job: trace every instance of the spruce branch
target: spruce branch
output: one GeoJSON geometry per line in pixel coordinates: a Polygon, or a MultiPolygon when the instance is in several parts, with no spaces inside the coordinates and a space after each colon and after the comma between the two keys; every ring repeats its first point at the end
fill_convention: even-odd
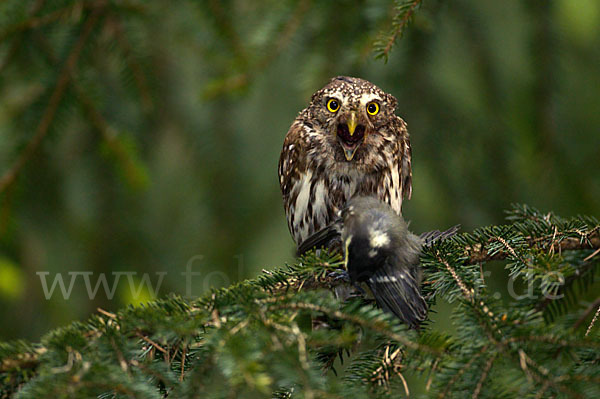
{"type": "Polygon", "coordinates": [[[497,355],[495,354],[490,357],[489,357],[483,370],[480,379],[479,379],[472,396],[472,399],[477,399],[479,396],[481,392],[483,385],[485,381],[488,376],[493,364],[496,359],[497,355]]]}
{"type": "MultiPolygon", "coordinates": [[[[83,109],[92,126],[101,136],[110,152],[116,158],[117,164],[124,170],[124,175],[131,186],[136,188],[145,186],[146,182],[145,171],[136,157],[128,151],[120,140],[117,133],[103,116],[91,98],[81,86],[78,81],[75,71],[67,72],[68,76],[68,84],[74,92],[76,97],[83,109]]],[[[48,60],[49,63],[58,66],[59,61],[50,47],[44,37],[34,32],[34,38],[36,43],[48,60]]]]}
{"type": "Polygon", "coordinates": [[[107,4],[107,0],[98,0],[92,1],[84,0],[75,2],[64,7],[41,16],[34,16],[36,8],[38,11],[41,7],[43,5],[39,3],[34,6],[34,10],[31,17],[23,21],[19,21],[13,25],[6,28],[0,33],[0,42],[4,41],[9,36],[26,31],[38,28],[52,23],[69,16],[78,14],[85,9],[103,9],[107,4]]]}
{"type": "MultiPolygon", "coordinates": [[[[294,302],[289,303],[274,304],[272,308],[277,309],[308,310],[324,314],[332,318],[346,320],[362,327],[371,329],[391,339],[400,343],[408,348],[418,351],[430,353],[436,355],[443,354],[436,348],[425,346],[407,339],[390,328],[393,324],[389,323],[390,318],[371,320],[355,315],[349,314],[310,303],[294,302]]],[[[277,300],[272,301],[277,303],[277,300]]]]}
{"type": "MultiPolygon", "coordinates": [[[[527,221],[517,220],[513,225],[479,229],[472,234],[465,233],[425,251],[423,263],[429,274],[428,280],[433,283],[427,287],[434,296],[442,296],[452,300],[458,292],[463,299],[461,307],[471,309],[465,312],[459,307],[455,311],[463,317],[468,316],[475,324],[468,327],[472,334],[482,334],[490,344],[486,351],[492,351],[475,375],[480,356],[471,354],[464,360],[463,367],[455,371],[443,382],[439,397],[444,397],[452,392],[454,384],[471,379],[475,381],[484,381],[495,366],[494,357],[500,355],[505,359],[514,359],[531,385],[538,384],[573,397],[583,397],[580,393],[572,389],[570,380],[589,379],[585,374],[555,372],[544,364],[535,360],[528,354],[532,347],[537,348],[535,353],[545,353],[540,344],[555,348],[557,354],[561,347],[576,351],[597,348],[598,342],[542,334],[536,335],[515,336],[516,329],[526,331],[528,325],[541,322],[539,317],[534,317],[540,309],[535,303],[525,302],[521,305],[534,305],[533,312],[528,308],[528,313],[517,316],[512,309],[503,309],[487,295],[480,268],[472,267],[494,259],[510,259],[509,267],[514,275],[527,274],[537,278],[562,266],[564,262],[570,262],[563,271],[569,273],[563,281],[563,286],[553,291],[555,295],[565,290],[576,281],[580,281],[594,267],[593,256],[574,255],[568,255],[566,251],[589,249],[597,245],[599,224],[595,219],[582,217],[566,220],[551,215],[539,218],[527,213],[527,221]]],[[[484,384],[480,382],[471,389],[472,397],[480,397],[484,384]]],[[[541,304],[546,307],[552,300],[546,296],[541,304]]],[[[471,323],[464,319],[463,324],[471,323]]]]}
{"type": "Polygon", "coordinates": [[[454,375],[447,385],[446,383],[445,389],[438,394],[438,399],[443,399],[451,392],[451,388],[455,385],[463,374],[471,367],[473,363],[477,360],[488,350],[488,346],[483,346],[480,350],[469,359],[454,375]]]}
{"type": "Polygon", "coordinates": [[[535,336],[525,336],[513,337],[503,340],[502,343],[504,345],[509,345],[513,343],[527,343],[536,342],[550,344],[561,347],[568,348],[575,348],[579,347],[590,348],[600,348],[600,342],[595,341],[571,339],[563,338],[554,336],[542,335],[537,335],[535,336]]]}
{"type": "Polygon", "coordinates": [[[71,49],[57,80],[53,91],[40,121],[33,136],[11,167],[4,173],[0,179],[0,194],[2,194],[15,180],[22,169],[36,151],[47,134],[72,75],[72,71],[76,68],[76,64],[89,36],[103,12],[103,8],[94,8],[88,17],[83,26],[79,37],[71,49]]]}
{"type": "Polygon", "coordinates": [[[110,15],[107,19],[107,25],[111,27],[117,40],[116,40],[121,48],[128,66],[132,73],[136,83],[140,97],[142,105],[146,112],[150,112],[154,109],[154,105],[150,88],[143,70],[133,53],[133,49],[125,31],[122,21],[114,15],[110,15]]]}
{"type": "Polygon", "coordinates": [[[397,39],[402,37],[406,28],[412,19],[416,10],[422,2],[422,0],[413,0],[409,1],[403,0],[395,0],[395,14],[393,18],[391,32],[387,34],[382,34],[375,44],[376,58],[383,58],[386,63],[387,61],[391,50],[397,39]]]}
{"type": "Polygon", "coordinates": [[[539,383],[548,384],[554,388],[568,395],[569,398],[583,398],[583,396],[572,390],[559,382],[563,379],[560,377],[556,378],[552,376],[547,368],[538,364],[522,349],[518,349],[519,363],[523,371],[529,379],[534,380],[539,383]]]}
{"type": "MultiPolygon", "coordinates": [[[[228,76],[220,77],[216,79],[210,84],[204,92],[204,97],[208,99],[213,99],[222,95],[238,90],[247,86],[255,77],[255,75],[266,69],[288,45],[301,25],[311,6],[311,0],[300,0],[282,29],[276,40],[266,45],[265,55],[255,60],[247,59],[245,71],[228,76]]],[[[221,29],[226,32],[231,36],[230,28],[220,15],[221,11],[216,5],[212,7],[215,18],[218,24],[224,24],[221,29]]],[[[231,45],[234,47],[235,40],[231,45]]]]}
{"type": "Polygon", "coordinates": [[[385,347],[380,366],[371,374],[370,382],[375,382],[379,385],[384,387],[387,392],[389,392],[389,387],[391,378],[390,371],[401,380],[404,391],[408,398],[410,395],[410,391],[406,380],[401,372],[402,366],[400,361],[402,357],[402,348],[400,347],[395,348],[395,346],[387,344],[385,347]]]}
{"type": "MultiPolygon", "coordinates": [[[[21,45],[24,38],[24,35],[19,35],[13,42],[11,46],[6,55],[0,64],[0,74],[3,70],[12,58],[21,45]]],[[[30,18],[35,18],[36,13],[44,6],[45,0],[39,0],[34,3],[29,12],[30,18]]],[[[4,34],[0,34],[0,43],[2,41],[4,34]]]]}
{"type": "MultiPolygon", "coordinates": [[[[560,253],[566,250],[589,249],[596,249],[600,250],[600,232],[596,229],[590,233],[586,233],[574,230],[570,232],[580,234],[579,238],[569,237],[558,240],[555,236],[535,237],[525,237],[529,246],[541,246],[547,248],[552,252],[557,251],[560,253]]],[[[517,257],[517,255],[511,247],[502,243],[506,246],[506,250],[499,251],[492,254],[482,245],[476,245],[470,248],[465,248],[469,256],[468,264],[472,264],[483,263],[495,260],[501,260],[505,259],[511,255],[517,257]]],[[[590,254],[590,259],[593,257],[590,254]]]]}
{"type": "MultiPolygon", "coordinates": [[[[431,297],[460,297],[452,320],[459,328],[455,335],[436,333],[424,325],[419,333],[409,331],[389,315],[356,298],[340,304],[326,289],[341,283],[332,272],[341,266],[339,256],[325,252],[308,254],[295,265],[263,273],[259,277],[217,290],[191,302],[175,296],[153,302],[142,308],[131,308],[115,313],[100,310],[88,322],[76,324],[49,334],[40,344],[12,348],[0,345],[1,374],[9,379],[13,390],[20,386],[42,389],[42,379],[31,380],[31,376],[60,371],[61,380],[52,384],[55,390],[75,376],[80,382],[70,387],[98,396],[102,392],[122,393],[134,397],[176,397],[182,392],[208,392],[216,378],[223,383],[217,388],[238,394],[242,388],[235,376],[243,376],[244,384],[264,393],[291,387],[312,397],[346,397],[354,392],[390,392],[394,386],[407,393],[411,392],[404,371],[428,372],[427,392],[429,396],[450,397],[461,391],[473,398],[504,396],[507,388],[495,378],[504,374],[517,376],[520,394],[546,392],[576,397],[598,393],[598,350],[600,343],[595,336],[582,337],[571,333],[572,317],[548,323],[535,309],[535,301],[508,307],[492,297],[485,289],[479,265],[469,265],[464,249],[478,243],[487,243],[486,248],[491,255],[504,251],[513,263],[511,268],[530,267],[532,273],[541,273],[562,263],[550,262],[537,269],[535,256],[564,259],[580,270],[593,262],[581,260],[587,253],[550,252],[550,241],[532,243],[522,237],[549,236],[547,240],[558,241],[568,231],[594,232],[596,222],[583,223],[587,218],[577,218],[564,225],[540,227],[539,221],[483,229],[439,243],[425,251],[422,258],[431,297]],[[350,366],[346,368],[342,392],[337,390],[334,375],[321,369],[341,350],[351,350],[350,366]],[[311,319],[326,316],[329,328],[312,328],[311,319]],[[368,349],[361,351],[359,341],[364,341],[368,349]]],[[[587,275],[573,273],[573,278],[580,279],[587,275]]]]}

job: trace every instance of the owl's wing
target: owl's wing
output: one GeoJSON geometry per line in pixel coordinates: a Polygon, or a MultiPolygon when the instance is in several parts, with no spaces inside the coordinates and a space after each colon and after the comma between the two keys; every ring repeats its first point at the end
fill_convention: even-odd
{"type": "Polygon", "coordinates": [[[410,199],[412,195],[412,150],[409,136],[406,124],[401,118],[397,117],[399,123],[398,130],[398,134],[400,135],[399,146],[399,154],[402,159],[398,163],[399,170],[402,187],[402,198],[410,199]]]}
{"type": "Polygon", "coordinates": [[[400,117],[393,115],[385,130],[390,139],[382,148],[382,158],[384,162],[384,166],[381,171],[376,187],[377,195],[379,199],[389,204],[397,214],[401,215],[402,205],[404,199],[410,199],[412,193],[411,146],[406,124],[400,117]]]}
{"type": "Polygon", "coordinates": [[[305,142],[304,138],[305,132],[299,120],[296,120],[292,125],[286,135],[280,157],[278,167],[279,182],[287,212],[288,200],[295,182],[299,179],[300,171],[304,170],[303,160],[302,156],[304,149],[305,142]]]}
{"type": "Polygon", "coordinates": [[[306,132],[300,120],[296,119],[286,135],[280,157],[278,169],[279,180],[288,227],[295,242],[299,242],[301,235],[297,225],[298,220],[304,217],[304,215],[296,215],[295,203],[299,192],[297,185],[302,181],[302,175],[306,173],[306,132]]]}
{"type": "Polygon", "coordinates": [[[411,199],[412,193],[412,172],[411,163],[412,151],[410,143],[408,139],[403,140],[401,152],[402,154],[402,160],[400,173],[402,184],[402,194],[403,198],[411,199]]]}

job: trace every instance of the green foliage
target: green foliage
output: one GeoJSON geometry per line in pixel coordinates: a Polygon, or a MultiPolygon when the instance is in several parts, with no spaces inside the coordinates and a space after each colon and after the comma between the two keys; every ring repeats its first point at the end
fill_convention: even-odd
{"type": "MultiPolygon", "coordinates": [[[[518,205],[509,214],[510,225],[500,225],[500,212],[511,201],[533,202],[562,213],[598,214],[599,83],[598,2],[440,2],[367,0],[362,2],[260,1],[218,1],[4,0],[0,5],[0,256],[6,266],[0,315],[3,337],[28,336],[39,342],[12,341],[0,344],[0,398],[78,397],[124,398],[408,396],[441,397],[599,397],[600,358],[595,275],[598,268],[598,220],[589,217],[563,218],[518,205]],[[312,92],[340,73],[368,78],[399,99],[398,114],[409,122],[414,153],[414,198],[406,204],[406,214],[422,229],[458,222],[470,227],[491,224],[438,245],[424,254],[425,290],[432,317],[419,332],[410,331],[363,299],[339,302],[330,291],[341,283],[329,274],[341,265],[338,256],[312,254],[292,265],[205,294],[194,300],[173,296],[113,313],[102,310],[84,323],[74,323],[36,338],[51,325],[63,325],[96,309],[123,305],[74,296],[73,301],[40,300],[35,271],[169,270],[175,277],[196,253],[206,257],[205,273],[214,265],[234,282],[258,274],[258,265],[281,263],[292,251],[282,214],[272,216],[281,204],[274,171],[283,135],[312,92]],[[519,298],[498,296],[487,272],[491,261],[501,261],[519,298]],[[231,266],[231,254],[243,254],[251,268],[242,271],[231,266]],[[435,306],[448,303],[452,310],[449,323],[435,306]],[[398,48],[394,47],[410,26],[410,33],[398,48]],[[372,56],[383,58],[388,64],[372,62],[372,56]]],[[[179,278],[167,280],[163,292],[182,291],[179,278]]]]}
{"type": "Polygon", "coordinates": [[[22,273],[9,272],[0,300],[1,336],[6,339],[25,337],[35,340],[51,328],[85,317],[99,307],[115,310],[136,300],[119,290],[113,300],[99,295],[91,301],[77,286],[71,300],[45,299],[36,272],[92,271],[95,275],[125,270],[140,273],[167,272],[159,294],[188,291],[179,275],[189,260],[201,255],[193,270],[207,275],[218,270],[219,277],[193,286],[194,295],[259,274],[261,266],[292,261],[292,243],[286,228],[275,170],[284,134],[312,93],[337,74],[367,78],[398,99],[397,113],[408,123],[414,157],[414,200],[405,202],[404,213],[418,232],[459,223],[467,229],[502,223],[501,209],[518,200],[565,214],[600,214],[598,164],[600,112],[598,60],[600,16],[598,2],[561,0],[539,3],[462,1],[458,2],[365,0],[361,1],[187,1],[37,0],[3,0],[0,7],[0,256],[22,273]],[[380,55],[387,63],[372,59],[380,55]]]}
{"type": "Polygon", "coordinates": [[[565,219],[518,205],[509,213],[510,225],[488,227],[456,236],[425,251],[422,258],[428,302],[442,300],[454,303],[451,322],[457,327],[454,334],[436,332],[434,322],[429,322],[418,331],[410,330],[363,298],[352,297],[341,303],[331,291],[342,283],[333,272],[342,266],[338,255],[310,253],[293,266],[269,272],[190,301],[174,295],[136,308],[131,306],[115,314],[103,311],[83,323],[75,323],[48,333],[38,345],[21,342],[7,343],[0,346],[3,397],[36,398],[41,396],[117,398],[284,397],[405,397],[411,388],[404,375],[422,375],[428,380],[425,397],[555,397],[584,398],[600,396],[600,333],[597,325],[584,330],[573,323],[578,317],[588,321],[590,314],[566,306],[547,318],[549,295],[570,292],[574,302],[587,285],[575,291],[573,281],[587,279],[599,263],[588,248],[600,248],[599,221],[585,217],[565,219]],[[529,297],[504,304],[489,292],[483,273],[487,260],[507,258],[507,273],[517,279],[529,281],[533,287],[529,297]],[[564,279],[554,280],[546,276],[564,274],[564,279]]]}

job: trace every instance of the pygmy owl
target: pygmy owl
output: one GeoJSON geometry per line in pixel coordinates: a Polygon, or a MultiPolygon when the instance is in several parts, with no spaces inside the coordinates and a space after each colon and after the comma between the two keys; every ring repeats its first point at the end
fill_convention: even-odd
{"type": "Polygon", "coordinates": [[[403,198],[411,198],[411,148],[405,121],[394,114],[397,103],[396,99],[373,84],[362,79],[340,76],[332,79],[325,87],[313,94],[310,104],[300,112],[286,135],[279,162],[279,178],[288,225],[294,240],[298,246],[310,235],[330,223],[335,218],[338,211],[355,195],[370,195],[389,205],[400,216],[403,198]]]}

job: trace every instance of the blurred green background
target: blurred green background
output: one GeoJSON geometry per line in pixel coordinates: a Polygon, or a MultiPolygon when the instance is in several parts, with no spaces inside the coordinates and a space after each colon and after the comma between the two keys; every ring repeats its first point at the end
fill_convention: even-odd
{"type": "Polygon", "coordinates": [[[600,3],[596,0],[518,1],[425,1],[385,62],[377,56],[376,42],[390,36],[395,5],[387,1],[133,1],[4,0],[0,5],[0,177],[0,261],[0,339],[24,338],[36,340],[51,328],[85,318],[98,307],[111,310],[152,299],[157,285],[159,296],[173,292],[196,295],[293,261],[293,246],[284,217],[277,177],[277,162],[286,131],[297,114],[332,76],[348,75],[366,78],[398,98],[398,114],[408,122],[413,149],[413,197],[403,208],[414,232],[461,223],[464,230],[504,222],[503,210],[518,201],[565,216],[580,214],[600,215],[600,3]],[[41,278],[50,287],[59,272],[67,290],[73,277],[72,293],[65,300],[58,285],[47,300],[41,278]],[[100,286],[92,300],[87,292],[104,275],[115,296],[100,286]],[[185,280],[186,267],[200,275],[185,280]]]}

